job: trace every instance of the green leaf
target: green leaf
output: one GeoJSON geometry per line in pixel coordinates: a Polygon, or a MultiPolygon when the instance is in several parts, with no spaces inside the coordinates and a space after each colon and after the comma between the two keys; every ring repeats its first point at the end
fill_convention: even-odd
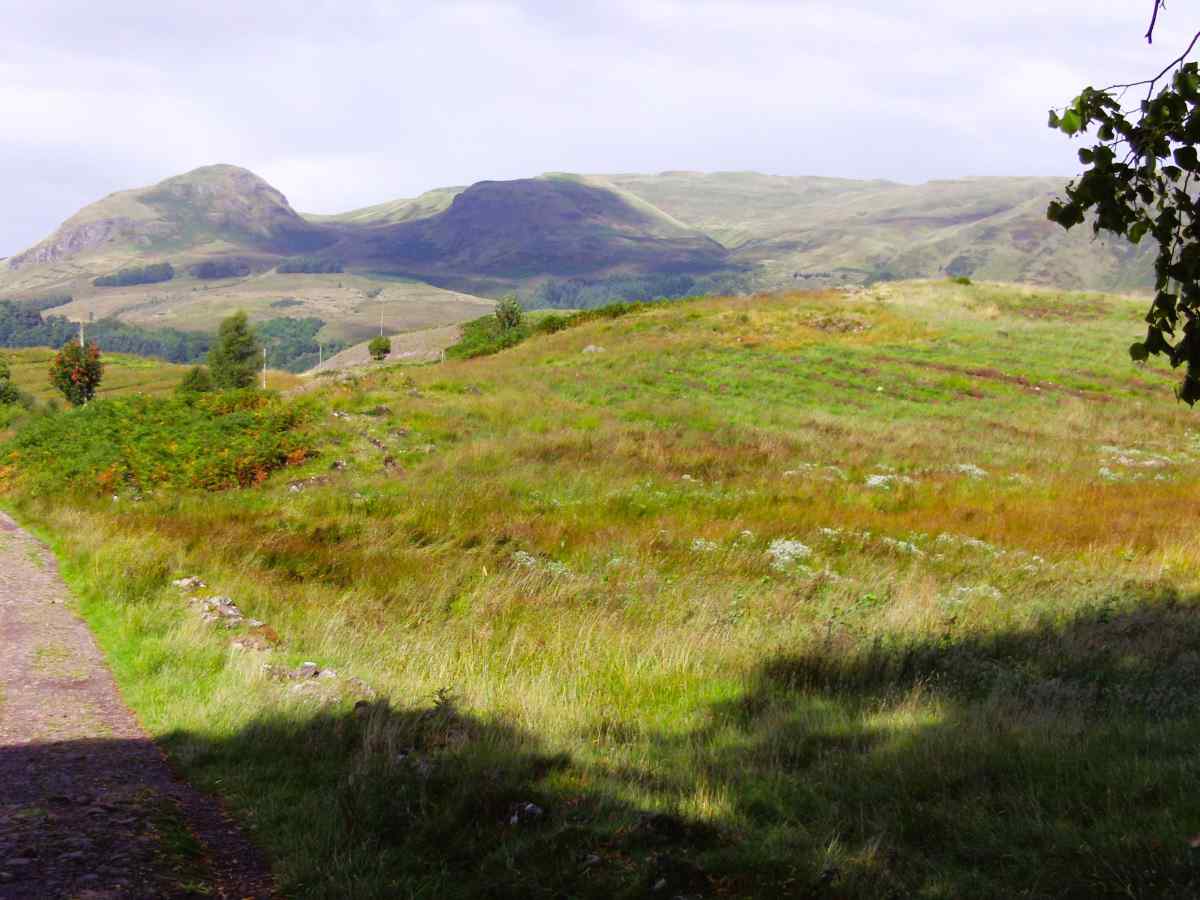
{"type": "Polygon", "coordinates": [[[1187,170],[1195,170],[1198,165],[1198,160],[1196,148],[1192,146],[1184,146],[1175,150],[1173,154],[1173,158],[1178,165],[1187,170]]]}
{"type": "Polygon", "coordinates": [[[1073,109],[1065,111],[1060,120],[1060,129],[1065,133],[1069,135],[1073,135],[1079,132],[1082,125],[1082,121],[1078,112],[1073,109]]]}
{"type": "Polygon", "coordinates": [[[1088,166],[1094,162],[1094,155],[1093,151],[1087,148],[1081,148],[1078,152],[1078,157],[1081,163],[1088,166]]]}
{"type": "Polygon", "coordinates": [[[1146,233],[1149,227],[1149,223],[1144,220],[1137,222],[1131,226],[1127,234],[1128,239],[1135,244],[1139,243],[1146,233]]]}
{"type": "Polygon", "coordinates": [[[1060,126],[1060,120],[1055,110],[1052,109],[1049,111],[1048,126],[1053,129],[1058,129],[1060,126]]]}
{"type": "Polygon", "coordinates": [[[1129,347],[1129,353],[1132,360],[1136,362],[1143,362],[1147,360],[1149,356],[1149,351],[1144,343],[1136,342],[1129,347]]]}

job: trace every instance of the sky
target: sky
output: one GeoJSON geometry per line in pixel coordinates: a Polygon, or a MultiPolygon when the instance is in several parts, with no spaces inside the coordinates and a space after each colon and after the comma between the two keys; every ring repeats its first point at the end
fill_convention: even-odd
{"type": "Polygon", "coordinates": [[[1142,79],[1181,52],[1197,23],[1182,4],[1170,3],[1151,47],[1143,40],[1153,0],[821,0],[608,0],[581,4],[565,0],[335,0],[56,0],[44,3],[1,0],[0,119],[6,125],[0,145],[0,258],[34,244],[81,207],[105,195],[218,162],[245,166],[267,179],[304,213],[344,211],[444,186],[565,171],[590,173],[753,170],[774,174],[880,178],[911,183],[976,175],[1074,175],[1078,145],[1046,127],[1047,109],[1067,103],[1081,87],[1142,79]]]}

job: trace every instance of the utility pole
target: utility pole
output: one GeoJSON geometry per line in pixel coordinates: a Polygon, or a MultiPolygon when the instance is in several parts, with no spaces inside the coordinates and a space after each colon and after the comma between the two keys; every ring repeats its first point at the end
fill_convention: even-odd
{"type": "Polygon", "coordinates": [[[319,343],[319,363],[318,368],[321,368],[323,365],[323,343],[319,343]]]}
{"type": "Polygon", "coordinates": [[[264,345],[263,350],[262,389],[265,391],[267,387],[267,349],[264,345]]]}

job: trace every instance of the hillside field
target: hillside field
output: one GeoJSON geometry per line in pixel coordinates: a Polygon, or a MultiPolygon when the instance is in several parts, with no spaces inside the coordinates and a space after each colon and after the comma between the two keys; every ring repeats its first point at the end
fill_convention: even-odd
{"type": "Polygon", "coordinates": [[[1197,803],[1200,641],[1200,436],[1195,413],[1172,398],[1176,372],[1130,363],[1125,348],[1142,333],[1143,300],[988,284],[906,281],[850,292],[800,293],[655,304],[529,340],[494,356],[423,366],[385,366],[274,400],[235,397],[186,408],[174,401],[116,399],[35,423],[0,448],[0,498],[53,543],[129,703],[187,778],[221,795],[271,857],[289,898],[608,897],[1070,898],[1191,896],[1200,891],[1197,803]],[[246,619],[211,612],[229,597],[246,619]],[[198,575],[205,588],[171,584],[198,575]]]}

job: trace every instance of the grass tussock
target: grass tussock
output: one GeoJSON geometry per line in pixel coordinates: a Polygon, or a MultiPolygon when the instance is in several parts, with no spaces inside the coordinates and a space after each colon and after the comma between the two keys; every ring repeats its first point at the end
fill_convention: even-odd
{"type": "MultiPolygon", "coordinates": [[[[177,426],[193,436],[187,458],[214,456],[237,439],[272,446],[255,418],[196,426],[167,404],[140,414],[147,438],[112,450],[132,476],[103,490],[47,491],[63,462],[26,452],[11,463],[6,502],[51,532],[130,703],[189,776],[223,794],[270,853],[288,896],[1140,897],[1187,896],[1200,890],[1194,803],[1200,712],[1190,687],[1200,666],[1196,486],[1200,449],[1191,413],[1170,400],[1170,374],[1124,360],[1133,304],[1125,300],[935,282],[886,286],[852,297],[825,294],[687,301],[535,335],[503,353],[426,368],[386,369],[251,413],[272,418],[271,440],[305,448],[305,456],[245,489],[210,493],[142,474],[168,464],[146,449],[177,426]],[[195,573],[273,631],[271,650],[246,650],[200,619],[170,580],[195,573]],[[310,659],[373,687],[374,699],[314,695],[268,674],[310,659]]],[[[30,431],[45,448],[66,437],[30,431]]],[[[248,411],[209,411],[213,423],[248,411]]]]}

